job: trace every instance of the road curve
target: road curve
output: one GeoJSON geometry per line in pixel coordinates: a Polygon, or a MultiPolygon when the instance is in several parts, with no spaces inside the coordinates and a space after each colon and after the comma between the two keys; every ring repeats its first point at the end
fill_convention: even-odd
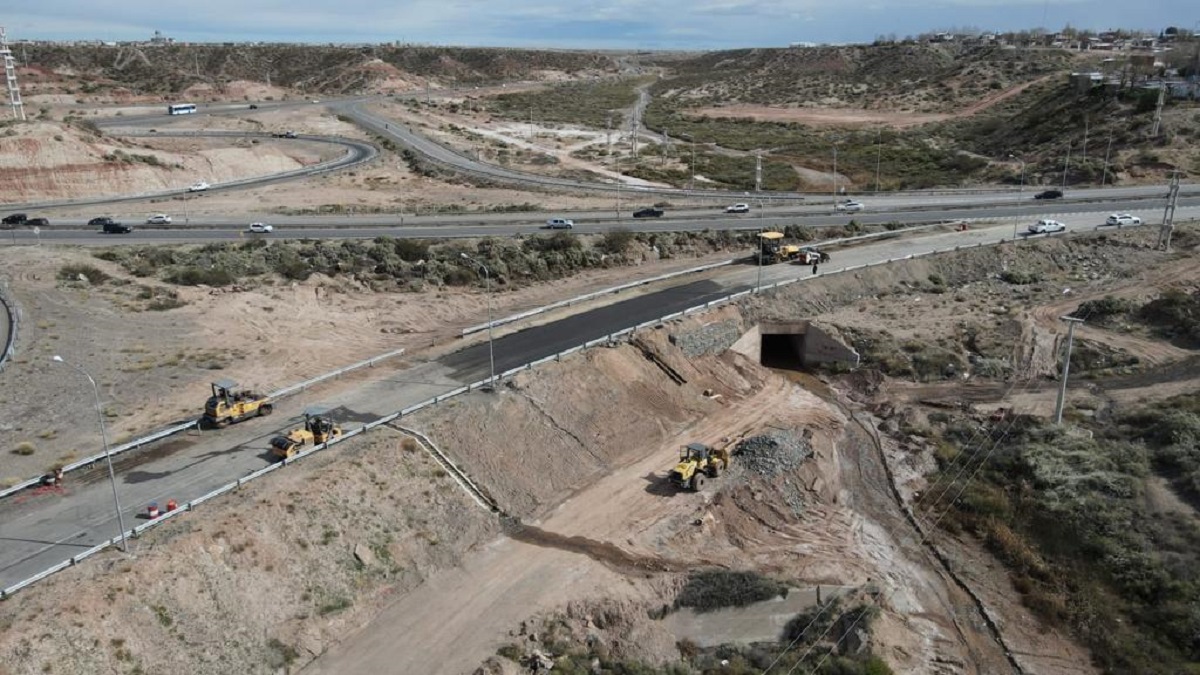
{"type": "MultiPolygon", "coordinates": [[[[336,136],[310,135],[298,135],[295,139],[340,146],[346,150],[341,157],[286,172],[213,184],[209,187],[208,192],[263,186],[354,167],[374,160],[379,155],[379,148],[368,142],[336,136]]],[[[68,206],[82,206],[114,204],[190,194],[187,188],[167,190],[112,197],[101,197],[30,203],[2,204],[0,208],[11,210],[20,209],[32,210],[68,206]]],[[[222,131],[156,131],[152,132],[134,131],[123,131],[112,135],[131,137],[181,137],[206,138],[273,139],[270,133],[222,131]]]]}

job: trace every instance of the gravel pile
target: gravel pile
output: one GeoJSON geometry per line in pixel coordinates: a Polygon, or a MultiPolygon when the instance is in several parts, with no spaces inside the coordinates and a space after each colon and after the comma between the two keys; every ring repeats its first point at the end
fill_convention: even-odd
{"type": "Polygon", "coordinates": [[[694,330],[672,333],[669,337],[670,342],[680,349],[688,358],[694,358],[709,354],[722,353],[735,343],[741,336],[741,330],[736,320],[726,320],[701,327],[694,330]]]}
{"type": "Polygon", "coordinates": [[[797,434],[789,431],[773,431],[766,434],[747,438],[739,443],[735,450],[737,461],[748,470],[768,478],[798,469],[806,459],[812,455],[811,443],[797,434]]]}

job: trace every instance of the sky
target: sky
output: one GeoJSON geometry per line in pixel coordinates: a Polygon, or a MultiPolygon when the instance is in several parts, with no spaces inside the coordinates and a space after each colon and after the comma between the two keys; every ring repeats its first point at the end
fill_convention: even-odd
{"type": "Polygon", "coordinates": [[[1125,28],[1158,31],[1170,25],[1200,31],[1200,2],[1193,0],[863,0],[855,4],[840,0],[351,0],[344,4],[327,0],[59,0],[4,0],[0,21],[10,40],[144,40],[157,31],[181,41],[208,42],[243,41],[333,43],[374,43],[398,41],[412,44],[594,49],[715,49],[782,46],[797,42],[832,43],[868,42],[891,33],[898,37],[968,27],[992,32],[1044,27],[1055,31],[1067,25],[1091,29],[1125,28]]]}

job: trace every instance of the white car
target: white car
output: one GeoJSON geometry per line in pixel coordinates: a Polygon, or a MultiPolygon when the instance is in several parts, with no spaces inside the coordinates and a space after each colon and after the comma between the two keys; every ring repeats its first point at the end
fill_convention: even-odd
{"type": "Polygon", "coordinates": [[[1043,219],[1027,227],[1030,234],[1045,234],[1066,231],[1066,226],[1057,220],[1043,219]]]}
{"type": "Polygon", "coordinates": [[[165,214],[155,214],[147,218],[146,223],[149,224],[169,224],[173,221],[170,216],[165,214]]]}
{"type": "Polygon", "coordinates": [[[273,226],[260,222],[250,223],[248,231],[252,233],[269,233],[273,232],[273,226]]]}
{"type": "Polygon", "coordinates": [[[726,207],[725,212],[728,213],[748,213],[750,210],[750,206],[745,203],[738,203],[726,207]]]}
{"type": "Polygon", "coordinates": [[[846,212],[858,212],[864,210],[864,205],[860,202],[848,200],[847,201],[841,202],[835,205],[835,210],[846,212]]]}
{"type": "Polygon", "coordinates": [[[1109,226],[1115,226],[1119,228],[1125,226],[1142,225],[1142,220],[1138,217],[1127,214],[1110,214],[1106,220],[1105,224],[1109,226]]]}
{"type": "Polygon", "coordinates": [[[553,218],[546,221],[546,228],[551,229],[572,229],[574,224],[572,219],[553,218]]]}
{"type": "Polygon", "coordinates": [[[207,182],[200,181],[195,183],[189,187],[189,192],[199,192],[208,190],[210,186],[207,182]]]}

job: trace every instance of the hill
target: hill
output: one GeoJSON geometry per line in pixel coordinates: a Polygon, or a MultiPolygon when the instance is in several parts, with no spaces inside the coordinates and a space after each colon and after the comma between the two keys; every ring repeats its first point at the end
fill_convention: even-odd
{"type": "Polygon", "coordinates": [[[63,93],[103,94],[123,89],[136,95],[169,95],[203,84],[218,89],[231,82],[250,81],[308,92],[332,94],[354,94],[413,89],[431,82],[437,86],[474,85],[521,79],[552,79],[616,71],[616,65],[608,56],[582,52],[440,47],[354,47],[269,44],[263,45],[74,46],[30,45],[24,49],[29,63],[21,72],[21,79],[40,85],[59,83],[63,93]]]}

